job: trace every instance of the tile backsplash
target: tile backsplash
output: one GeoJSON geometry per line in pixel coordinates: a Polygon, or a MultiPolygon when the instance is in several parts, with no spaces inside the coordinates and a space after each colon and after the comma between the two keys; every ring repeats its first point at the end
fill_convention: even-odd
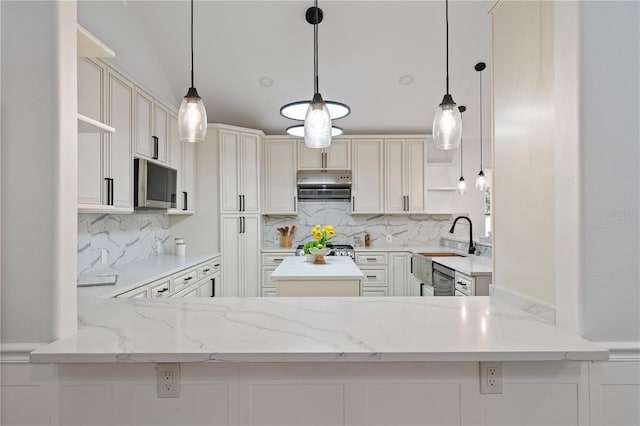
{"type": "Polygon", "coordinates": [[[171,253],[173,245],[172,236],[168,216],[161,214],[129,214],[125,215],[103,214],[78,214],[78,273],[85,273],[149,258],[160,253],[171,253]],[[101,259],[102,249],[107,251],[107,264],[102,264],[101,259]]]}
{"type": "MultiPolygon", "coordinates": [[[[354,237],[361,237],[364,242],[364,231],[371,233],[371,248],[381,247],[430,244],[439,245],[441,237],[447,235],[453,218],[449,215],[352,215],[350,202],[346,202],[298,202],[298,216],[265,216],[263,230],[263,247],[268,248],[280,248],[279,244],[274,241],[278,235],[277,228],[282,227],[296,225],[297,229],[293,239],[292,246],[294,247],[309,240],[311,228],[317,224],[329,224],[335,227],[337,236],[333,242],[339,244],[354,244],[354,237]],[[391,235],[392,243],[387,242],[387,235],[391,235]]],[[[461,238],[468,234],[468,227],[459,222],[454,236],[461,238]]]]}

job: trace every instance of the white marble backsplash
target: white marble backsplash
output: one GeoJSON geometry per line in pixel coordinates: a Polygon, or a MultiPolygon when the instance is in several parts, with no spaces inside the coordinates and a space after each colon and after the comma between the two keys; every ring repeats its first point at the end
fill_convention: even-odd
{"type": "MultiPolygon", "coordinates": [[[[440,244],[445,247],[463,251],[468,251],[469,246],[468,239],[462,241],[458,239],[451,237],[443,235],[440,244]]],[[[485,256],[492,257],[492,246],[490,243],[477,241],[473,240],[476,244],[476,254],[481,256],[485,256]]],[[[461,224],[456,225],[460,226],[461,224]]]]}
{"type": "Polygon", "coordinates": [[[129,214],[125,215],[103,214],[78,214],[78,274],[86,273],[150,258],[156,255],[164,253],[171,253],[173,245],[172,236],[168,216],[161,214],[129,214]],[[102,265],[101,258],[102,249],[107,250],[107,263],[102,265]]]}
{"type": "MultiPolygon", "coordinates": [[[[364,231],[371,233],[371,248],[380,247],[410,245],[440,244],[440,239],[442,235],[448,234],[452,219],[450,215],[352,215],[350,202],[299,202],[297,216],[265,216],[263,230],[263,247],[268,248],[278,248],[279,244],[274,241],[279,234],[276,228],[297,225],[297,230],[293,238],[293,247],[309,240],[311,228],[317,224],[329,224],[334,226],[337,235],[333,242],[337,244],[354,244],[354,237],[360,237],[364,243],[364,231]],[[392,243],[387,243],[387,235],[391,235],[392,243]]],[[[456,226],[456,236],[459,232],[468,232],[468,228],[464,229],[461,225],[459,230],[456,226]]]]}

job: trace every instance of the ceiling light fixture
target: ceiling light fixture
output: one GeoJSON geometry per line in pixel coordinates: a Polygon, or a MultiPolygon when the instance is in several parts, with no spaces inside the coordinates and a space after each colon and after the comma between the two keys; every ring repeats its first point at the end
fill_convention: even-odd
{"type": "MultiPolygon", "coordinates": [[[[463,151],[462,138],[460,138],[460,166],[461,174],[456,190],[459,195],[464,195],[466,191],[466,183],[463,176],[463,151]]],[[[460,118],[462,119],[462,113],[466,111],[466,106],[459,106],[457,109],[460,114],[460,118]]]]}
{"type": "Polygon", "coordinates": [[[483,158],[482,123],[482,71],[486,68],[486,64],[484,62],[480,62],[475,65],[475,70],[479,72],[480,90],[480,94],[479,98],[480,104],[479,108],[480,124],[480,171],[476,179],[475,186],[477,190],[484,192],[486,189],[486,179],[485,175],[483,171],[483,158]]]}
{"type": "Polygon", "coordinates": [[[351,110],[346,104],[333,101],[324,101],[319,91],[318,64],[318,24],[322,22],[323,16],[322,10],[318,8],[316,0],[313,7],[306,10],[306,21],[314,26],[314,95],[312,101],[299,101],[282,106],[280,112],[284,117],[300,121],[304,120],[304,125],[298,125],[287,127],[287,133],[296,136],[301,136],[301,127],[305,141],[305,145],[311,148],[325,148],[330,146],[332,136],[342,135],[343,130],[332,126],[332,120],[340,119],[350,114],[351,110]]]}
{"type": "Polygon", "coordinates": [[[460,146],[462,135],[462,122],[461,115],[449,91],[449,35],[448,12],[448,0],[445,0],[446,32],[446,92],[440,105],[439,105],[433,121],[432,133],[435,148],[443,150],[450,150],[458,148],[460,146]]]}
{"type": "Polygon", "coordinates": [[[207,116],[205,106],[194,85],[194,75],[193,30],[194,25],[193,12],[193,0],[191,0],[191,86],[188,90],[187,94],[182,101],[178,114],[178,127],[180,135],[180,139],[184,142],[203,142],[206,135],[207,127],[207,116]]]}

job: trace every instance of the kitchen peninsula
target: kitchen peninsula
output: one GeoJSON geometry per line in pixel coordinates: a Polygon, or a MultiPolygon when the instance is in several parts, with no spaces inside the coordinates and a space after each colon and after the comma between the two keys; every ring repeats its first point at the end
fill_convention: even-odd
{"type": "Polygon", "coordinates": [[[335,296],[362,296],[362,282],[365,276],[350,257],[336,256],[325,256],[326,264],[316,264],[306,261],[304,256],[291,256],[285,258],[270,277],[276,282],[276,294],[281,297],[312,296],[320,297],[335,296]]]}

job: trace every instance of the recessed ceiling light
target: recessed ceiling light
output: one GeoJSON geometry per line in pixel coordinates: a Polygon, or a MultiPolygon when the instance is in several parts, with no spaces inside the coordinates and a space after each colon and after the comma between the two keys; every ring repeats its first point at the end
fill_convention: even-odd
{"type": "Polygon", "coordinates": [[[259,79],[259,83],[262,87],[269,88],[267,87],[272,87],[274,83],[273,79],[267,76],[264,76],[259,79]]]}
{"type": "Polygon", "coordinates": [[[399,83],[404,86],[407,86],[412,84],[414,80],[413,76],[408,74],[407,74],[400,76],[398,80],[399,83]]]}

